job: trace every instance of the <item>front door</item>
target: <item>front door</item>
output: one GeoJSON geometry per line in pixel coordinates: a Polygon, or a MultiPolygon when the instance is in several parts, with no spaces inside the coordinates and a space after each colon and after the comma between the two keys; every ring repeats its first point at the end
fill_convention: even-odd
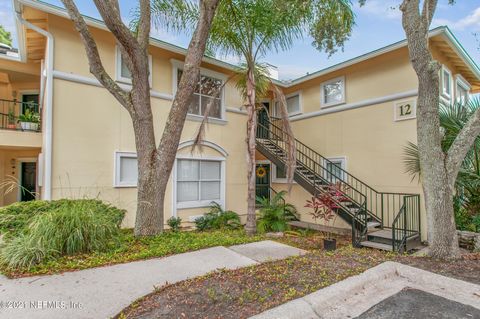
{"type": "Polygon", "coordinates": [[[258,119],[257,134],[257,138],[268,138],[268,129],[269,115],[268,115],[270,108],[270,103],[268,102],[262,102],[262,107],[257,113],[258,119]]]}
{"type": "Polygon", "coordinates": [[[36,185],[36,162],[21,162],[21,182],[20,197],[20,201],[31,201],[35,199],[36,185]]]}
{"type": "Polygon", "coordinates": [[[22,114],[25,114],[28,109],[31,113],[37,113],[39,112],[38,107],[39,99],[39,95],[37,94],[23,94],[22,97],[22,114]]]}
{"type": "Polygon", "coordinates": [[[256,178],[256,196],[259,197],[264,197],[269,199],[270,197],[270,164],[266,163],[264,164],[260,164],[260,163],[256,165],[256,172],[255,170],[256,178]]]}

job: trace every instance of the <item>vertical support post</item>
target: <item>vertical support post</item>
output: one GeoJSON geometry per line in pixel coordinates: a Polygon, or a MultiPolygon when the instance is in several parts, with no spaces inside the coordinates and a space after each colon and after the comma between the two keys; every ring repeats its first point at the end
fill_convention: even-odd
{"type": "Polygon", "coordinates": [[[384,193],[381,193],[381,223],[382,223],[381,227],[383,230],[384,226],[384,193]]]}

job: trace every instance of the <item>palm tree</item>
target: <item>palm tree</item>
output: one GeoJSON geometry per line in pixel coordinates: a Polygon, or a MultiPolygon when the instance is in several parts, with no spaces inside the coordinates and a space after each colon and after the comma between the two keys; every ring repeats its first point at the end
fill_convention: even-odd
{"type": "MultiPolygon", "coordinates": [[[[464,160],[456,180],[456,201],[463,207],[472,214],[477,213],[480,208],[480,135],[475,141],[464,160]]],[[[441,104],[439,111],[440,124],[443,131],[442,150],[447,152],[459,133],[472,115],[480,106],[480,99],[470,99],[467,103],[441,104]]],[[[404,148],[404,162],[407,173],[420,180],[421,176],[419,153],[417,145],[409,141],[404,148]]]]}
{"type": "MultiPolygon", "coordinates": [[[[253,235],[256,231],[255,196],[255,155],[256,143],[255,136],[257,125],[256,103],[257,87],[256,69],[267,52],[273,51],[277,52],[289,49],[295,40],[304,36],[307,31],[313,38],[313,43],[317,49],[333,54],[349,38],[354,21],[350,0],[223,0],[218,7],[212,26],[208,43],[210,50],[225,55],[232,55],[241,58],[245,64],[245,81],[244,94],[246,98],[246,108],[248,116],[247,125],[248,208],[247,215],[246,232],[253,235]]],[[[194,23],[198,10],[191,1],[173,0],[153,0],[153,16],[157,16],[163,21],[163,25],[169,25],[174,28],[194,23]],[[167,17],[164,12],[171,12],[167,17]],[[167,5],[170,11],[165,10],[167,5]]],[[[292,165],[288,165],[287,176],[291,181],[293,175],[292,165]]],[[[285,106],[285,99],[280,95],[281,105],[285,106]]],[[[286,108],[281,106],[281,112],[286,115],[286,108]]],[[[281,93],[278,89],[274,88],[274,92],[281,93]]]]}

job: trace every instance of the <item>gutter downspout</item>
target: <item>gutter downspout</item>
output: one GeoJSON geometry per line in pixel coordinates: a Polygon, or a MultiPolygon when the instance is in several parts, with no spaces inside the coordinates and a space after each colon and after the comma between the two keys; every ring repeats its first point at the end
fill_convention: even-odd
{"type": "Polygon", "coordinates": [[[53,72],[54,50],[54,38],[52,34],[42,29],[23,19],[21,12],[16,11],[16,18],[18,22],[46,37],[47,39],[47,56],[45,74],[41,74],[46,77],[46,98],[44,102],[44,126],[43,130],[44,138],[44,173],[43,184],[42,199],[47,200],[51,200],[52,180],[52,131],[53,109],[52,111],[53,103],[53,72]]]}

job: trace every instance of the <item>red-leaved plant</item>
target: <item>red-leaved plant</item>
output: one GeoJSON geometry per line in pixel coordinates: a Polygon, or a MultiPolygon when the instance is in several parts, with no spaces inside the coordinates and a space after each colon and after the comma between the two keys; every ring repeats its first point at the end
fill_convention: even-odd
{"type": "MultiPolygon", "coordinates": [[[[313,209],[309,213],[316,223],[318,219],[319,220],[324,220],[326,226],[334,225],[338,215],[335,212],[335,210],[341,207],[336,203],[341,202],[349,201],[349,199],[344,195],[347,189],[342,183],[339,182],[325,187],[324,186],[325,192],[324,192],[312,197],[311,200],[307,200],[305,207],[313,209]]],[[[332,238],[332,232],[327,232],[328,239],[332,238]]]]}

